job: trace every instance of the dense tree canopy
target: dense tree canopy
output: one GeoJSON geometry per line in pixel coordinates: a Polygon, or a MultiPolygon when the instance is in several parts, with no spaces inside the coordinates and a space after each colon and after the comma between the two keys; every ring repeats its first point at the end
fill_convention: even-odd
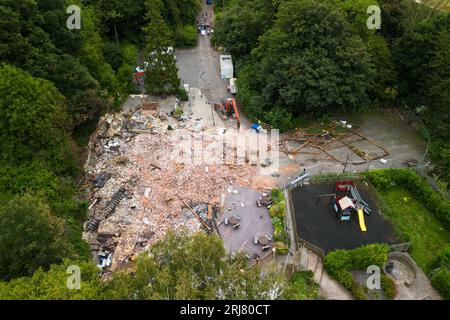
{"type": "Polygon", "coordinates": [[[147,12],[146,17],[147,24],[143,29],[145,34],[146,44],[144,54],[148,63],[146,67],[146,78],[145,85],[148,92],[155,95],[170,93],[177,93],[181,83],[178,77],[178,70],[173,52],[173,36],[171,31],[162,17],[161,12],[163,6],[161,0],[148,0],[146,3],[147,12]]]}
{"type": "Polygon", "coordinates": [[[313,283],[310,274],[298,274],[290,280],[282,273],[267,270],[262,278],[258,268],[248,268],[245,257],[240,255],[233,257],[226,253],[222,242],[217,236],[209,236],[203,233],[189,235],[185,232],[168,233],[165,238],[158,242],[147,252],[142,253],[137,259],[133,271],[121,271],[114,273],[112,279],[104,283],[100,282],[99,271],[93,264],[65,261],[60,265],[55,265],[48,271],[39,270],[31,277],[17,279],[7,283],[0,282],[0,299],[115,299],[136,300],[159,299],[246,299],[252,300],[271,299],[308,299],[315,298],[317,294],[316,287],[313,283]],[[81,270],[81,290],[69,290],[66,286],[68,275],[66,268],[71,265],[78,265],[81,270]]]}
{"type": "Polygon", "coordinates": [[[108,285],[109,291],[113,298],[128,299],[261,299],[274,299],[283,297],[283,288],[288,285],[282,277],[270,273],[265,279],[261,280],[257,269],[247,269],[245,256],[232,258],[226,254],[222,241],[216,237],[209,237],[202,233],[190,237],[183,234],[169,233],[164,240],[157,243],[151,248],[149,254],[143,254],[137,261],[134,276],[130,274],[119,274],[108,285]]]}
{"type": "Polygon", "coordinates": [[[320,113],[332,110],[351,110],[366,106],[368,99],[368,93],[373,82],[375,73],[368,53],[361,38],[351,32],[351,28],[342,14],[328,5],[306,0],[304,1],[285,1],[280,5],[274,24],[259,39],[259,45],[253,52],[254,65],[244,70],[244,75],[240,79],[240,97],[250,112],[259,117],[277,107],[297,116],[304,113],[320,113]],[[262,98],[252,100],[256,94],[262,98]],[[245,71],[252,72],[248,76],[245,71]]]}
{"type": "Polygon", "coordinates": [[[449,122],[447,115],[449,78],[448,63],[449,46],[448,35],[449,14],[438,9],[449,5],[448,1],[422,1],[422,4],[407,0],[345,0],[335,1],[329,0],[315,1],[301,0],[271,1],[263,0],[241,1],[229,0],[217,5],[219,13],[214,40],[232,54],[236,67],[239,90],[238,97],[248,116],[254,120],[259,119],[285,130],[292,128],[298,119],[313,118],[320,115],[378,107],[402,106],[407,105],[414,111],[416,107],[427,106],[427,111],[422,115],[432,134],[431,154],[438,167],[436,173],[446,181],[450,181],[449,122]],[[366,25],[368,5],[377,5],[381,6],[381,30],[369,30],[366,25]]]}
{"type": "Polygon", "coordinates": [[[276,9],[272,0],[259,0],[255,1],[239,1],[229,8],[226,12],[217,19],[216,28],[214,35],[214,41],[226,47],[229,52],[233,55],[241,58],[246,55],[250,54],[251,50],[257,46],[259,37],[270,27],[276,9]]]}
{"type": "Polygon", "coordinates": [[[0,282],[0,300],[94,300],[102,299],[103,290],[98,268],[92,263],[66,260],[61,264],[51,266],[50,270],[46,271],[42,269],[37,270],[31,277],[25,277],[14,279],[8,283],[0,282]],[[68,289],[67,284],[70,275],[67,271],[70,266],[78,266],[80,269],[81,282],[80,283],[80,289],[68,289]]]}
{"type": "Polygon", "coordinates": [[[3,64],[0,68],[0,109],[2,113],[0,120],[0,138],[1,160],[18,162],[30,160],[35,157],[51,162],[56,167],[62,167],[58,162],[66,163],[65,159],[69,152],[64,150],[66,139],[63,128],[67,116],[65,106],[64,98],[50,82],[32,77],[22,70],[3,64]]]}
{"type": "Polygon", "coordinates": [[[439,167],[437,171],[445,180],[450,181],[450,125],[450,120],[448,111],[450,99],[450,92],[449,88],[450,82],[450,14],[443,14],[422,22],[407,30],[402,37],[395,41],[394,56],[400,79],[400,93],[404,102],[413,108],[417,107],[426,106],[427,108],[423,116],[426,123],[432,135],[432,144],[431,152],[439,167]]]}
{"type": "Polygon", "coordinates": [[[33,198],[29,195],[24,195],[26,196],[13,198],[10,202],[0,208],[0,279],[7,280],[21,276],[30,276],[40,267],[47,267],[54,263],[60,262],[65,254],[65,245],[62,237],[64,230],[63,220],[53,216],[49,207],[38,199],[33,198]]]}

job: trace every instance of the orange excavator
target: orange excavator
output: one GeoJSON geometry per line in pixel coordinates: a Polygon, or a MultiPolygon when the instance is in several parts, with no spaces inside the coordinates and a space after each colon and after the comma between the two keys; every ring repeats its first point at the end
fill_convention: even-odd
{"type": "Polygon", "coordinates": [[[240,116],[238,108],[235,99],[229,98],[227,100],[225,104],[216,104],[214,105],[215,109],[223,115],[224,115],[225,119],[226,119],[230,116],[235,117],[237,122],[237,126],[239,130],[240,126],[240,116]]]}

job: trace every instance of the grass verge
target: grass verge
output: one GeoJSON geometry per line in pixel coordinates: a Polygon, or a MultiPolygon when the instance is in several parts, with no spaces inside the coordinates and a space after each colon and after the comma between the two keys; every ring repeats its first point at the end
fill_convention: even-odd
{"type": "Polygon", "coordinates": [[[387,218],[401,230],[409,239],[412,244],[409,253],[421,268],[427,273],[431,270],[432,264],[438,254],[446,244],[450,243],[450,234],[431,212],[411,195],[409,191],[402,187],[396,187],[389,190],[381,190],[379,192],[389,209],[385,214],[387,218]]]}

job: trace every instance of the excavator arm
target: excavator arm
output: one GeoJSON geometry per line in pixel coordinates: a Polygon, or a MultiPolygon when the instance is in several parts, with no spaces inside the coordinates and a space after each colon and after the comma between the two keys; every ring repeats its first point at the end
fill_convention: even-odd
{"type": "Polygon", "coordinates": [[[234,98],[232,101],[232,104],[236,118],[238,122],[239,124],[240,122],[240,116],[237,106],[236,101],[234,98]]]}
{"type": "Polygon", "coordinates": [[[232,113],[232,108],[235,115],[237,121],[238,127],[239,130],[240,126],[240,116],[238,108],[235,99],[228,99],[226,103],[226,112],[231,113],[232,113]]]}

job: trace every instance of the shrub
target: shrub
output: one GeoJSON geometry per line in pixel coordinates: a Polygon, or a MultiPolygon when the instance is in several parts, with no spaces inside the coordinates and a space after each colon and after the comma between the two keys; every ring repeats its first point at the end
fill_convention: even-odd
{"type": "Polygon", "coordinates": [[[284,217],[285,219],[285,201],[284,196],[281,190],[277,189],[273,189],[271,193],[273,202],[271,207],[269,211],[272,221],[274,228],[274,241],[279,242],[283,242],[287,244],[289,243],[289,239],[288,235],[285,230],[284,217]]]}
{"type": "Polygon", "coordinates": [[[396,285],[393,279],[388,276],[384,274],[382,274],[381,277],[381,286],[383,290],[384,294],[385,297],[392,300],[393,299],[396,297],[398,292],[397,291],[396,285]]]}
{"type": "Polygon", "coordinates": [[[445,203],[441,203],[437,208],[436,213],[437,218],[445,225],[447,229],[450,229],[450,202],[443,202],[445,203]]]}
{"type": "Polygon", "coordinates": [[[358,300],[368,300],[368,297],[362,286],[352,277],[352,285],[349,289],[353,296],[358,300]]]}
{"type": "Polygon", "coordinates": [[[353,277],[351,273],[349,271],[345,270],[339,270],[335,275],[336,280],[346,287],[349,290],[351,290],[353,285],[353,277]]]}
{"type": "Polygon", "coordinates": [[[269,210],[270,215],[273,219],[275,217],[284,218],[285,214],[285,202],[284,200],[277,203],[274,203],[269,210]]]}
{"type": "Polygon", "coordinates": [[[449,244],[444,247],[444,248],[439,254],[436,260],[433,264],[433,267],[436,268],[445,267],[449,267],[450,265],[450,244],[449,244]]]}
{"type": "Polygon", "coordinates": [[[325,267],[329,274],[350,291],[355,298],[359,300],[367,300],[368,297],[363,288],[356,280],[349,271],[352,270],[363,270],[365,271],[368,266],[373,265],[383,266],[387,260],[389,248],[384,244],[371,244],[352,250],[345,250],[341,249],[330,252],[325,258],[325,267]]]}
{"type": "Polygon", "coordinates": [[[180,107],[178,107],[174,110],[173,115],[173,116],[177,117],[181,117],[184,113],[183,109],[180,107]]]}
{"type": "Polygon", "coordinates": [[[283,242],[275,242],[273,246],[273,248],[275,248],[277,254],[282,255],[284,255],[288,254],[289,250],[288,246],[283,242]]]}
{"type": "Polygon", "coordinates": [[[272,188],[271,194],[272,200],[276,203],[284,200],[284,196],[282,191],[280,189],[276,188],[274,188],[273,190],[272,188]]]}
{"type": "Polygon", "coordinates": [[[450,298],[450,272],[446,269],[441,269],[432,276],[431,281],[432,283],[434,288],[439,291],[443,298],[449,300],[450,298]]]}
{"type": "Polygon", "coordinates": [[[336,278],[338,278],[336,276],[339,272],[343,270],[350,270],[352,265],[350,252],[346,250],[337,250],[330,252],[325,258],[325,266],[327,270],[330,274],[336,278]]]}
{"type": "Polygon", "coordinates": [[[284,242],[286,241],[286,237],[285,232],[283,219],[279,217],[275,217],[271,219],[274,227],[274,241],[278,242],[279,241],[284,242]]]}
{"type": "Polygon", "coordinates": [[[350,251],[351,255],[352,264],[351,268],[358,270],[366,270],[367,267],[371,265],[376,265],[382,267],[386,263],[388,256],[389,249],[388,245],[384,244],[370,244],[350,251]]]}
{"type": "Polygon", "coordinates": [[[293,119],[292,114],[281,108],[277,107],[271,111],[268,112],[264,112],[264,120],[272,125],[273,128],[278,129],[281,131],[287,131],[291,129],[293,124],[293,119]]]}
{"type": "Polygon", "coordinates": [[[290,289],[293,293],[288,294],[289,299],[297,300],[301,300],[318,299],[318,284],[313,281],[314,273],[309,270],[307,271],[300,271],[293,273],[293,274],[290,280],[290,289]]]}
{"type": "Polygon", "coordinates": [[[178,96],[181,101],[188,101],[189,99],[189,98],[188,94],[184,88],[180,88],[179,93],[178,91],[178,96]]]}

